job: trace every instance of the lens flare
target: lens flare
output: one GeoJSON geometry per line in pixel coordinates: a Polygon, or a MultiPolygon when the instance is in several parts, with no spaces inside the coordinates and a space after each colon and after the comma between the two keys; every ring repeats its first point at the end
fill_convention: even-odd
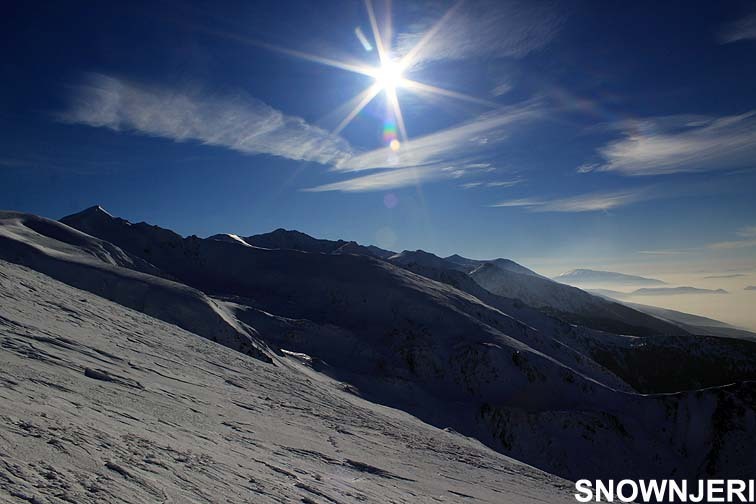
{"type": "Polygon", "coordinates": [[[397,128],[396,123],[392,117],[388,117],[384,122],[383,131],[383,143],[390,146],[392,142],[397,141],[397,128]]]}

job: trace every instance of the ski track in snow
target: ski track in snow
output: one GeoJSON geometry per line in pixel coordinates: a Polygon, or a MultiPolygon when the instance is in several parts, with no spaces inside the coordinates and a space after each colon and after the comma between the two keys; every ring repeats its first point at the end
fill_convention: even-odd
{"type": "Polygon", "coordinates": [[[385,503],[448,502],[574,502],[572,484],[490,450],[475,440],[429,426],[405,413],[370,403],[343,391],[338,383],[299,372],[295,361],[285,358],[276,365],[266,364],[168,324],[51,279],[27,268],[0,260],[0,501],[17,503],[160,502],[282,502],[326,503],[377,502],[385,503]]]}

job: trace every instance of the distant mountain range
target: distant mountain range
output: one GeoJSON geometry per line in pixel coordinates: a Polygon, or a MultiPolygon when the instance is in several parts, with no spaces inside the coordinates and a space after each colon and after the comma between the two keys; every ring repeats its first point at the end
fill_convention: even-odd
{"type": "Polygon", "coordinates": [[[607,289],[588,289],[589,292],[605,297],[616,299],[622,299],[635,296],[668,296],[683,295],[728,294],[728,291],[721,289],[706,289],[687,286],[681,286],[679,287],[647,288],[642,288],[629,292],[624,292],[607,289]]]}
{"type": "Polygon", "coordinates": [[[698,294],[727,294],[728,292],[723,289],[706,289],[687,286],[681,286],[679,287],[657,288],[644,288],[638,289],[632,292],[631,295],[638,296],[658,296],[675,295],[698,294]]]}
{"type": "MultiPolygon", "coordinates": [[[[696,335],[687,316],[654,315],[552,280],[507,259],[477,261],[456,255],[442,258],[421,250],[396,253],[343,240],[321,240],[296,231],[279,230],[249,237],[226,234],[209,238],[187,237],[147,223],[131,223],[94,207],[56,221],[17,212],[0,212],[0,258],[181,328],[287,371],[287,378],[326,391],[332,385],[368,400],[403,410],[428,423],[462,433],[523,462],[564,477],[691,477],[754,474],[756,460],[741,448],[752,439],[756,372],[756,345],[745,339],[696,335]],[[695,429],[696,437],[679,436],[695,429]]],[[[25,307],[29,313],[59,309],[47,305],[25,307]]],[[[315,414],[310,407],[299,411],[303,424],[315,414]]],[[[139,342],[149,339],[149,328],[140,326],[139,342]]],[[[208,361],[201,365],[221,371],[228,367],[208,361]]],[[[249,397],[265,397],[264,389],[255,389],[249,397]]],[[[24,277],[22,269],[8,274],[24,277]]],[[[60,307],[60,318],[70,316],[60,307]]]]}
{"type": "Polygon", "coordinates": [[[576,284],[609,284],[635,286],[644,285],[664,285],[665,282],[655,279],[609,271],[603,271],[588,269],[575,269],[552,278],[554,281],[571,285],[576,284]]]}

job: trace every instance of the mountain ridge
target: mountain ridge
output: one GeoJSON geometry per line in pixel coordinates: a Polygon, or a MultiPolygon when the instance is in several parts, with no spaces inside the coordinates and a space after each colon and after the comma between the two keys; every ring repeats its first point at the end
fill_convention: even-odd
{"type": "Polygon", "coordinates": [[[656,279],[610,271],[597,270],[580,268],[569,271],[552,278],[554,280],[558,282],[569,284],[577,283],[578,284],[607,284],[640,285],[652,286],[659,285],[665,285],[666,282],[656,279]]]}
{"type": "MultiPolygon", "coordinates": [[[[555,474],[567,476],[583,475],[620,474],[661,474],[676,466],[691,475],[700,470],[682,461],[679,441],[668,436],[648,437],[649,418],[673,431],[686,428],[702,398],[679,391],[743,380],[754,373],[750,345],[721,338],[697,339],[698,346],[690,347],[691,337],[626,336],[571,326],[517,302],[499,297],[470,282],[471,277],[455,269],[439,268],[439,281],[414,271],[374,257],[249,247],[236,243],[182,236],[147,224],[133,224],[97,213],[96,219],[87,215],[61,219],[82,231],[113,240],[116,245],[213,298],[235,320],[254,330],[257,337],[275,352],[276,359],[298,354],[312,371],[345,383],[364,399],[402,409],[431,425],[446,426],[555,474]],[[612,455],[610,464],[592,457],[575,457],[574,453],[597,453],[598,446],[612,455]],[[544,434],[553,444],[535,453],[530,446],[544,434]],[[658,364],[671,358],[686,365],[672,368],[658,364]],[[668,414],[670,404],[687,412],[674,418],[668,414]],[[623,438],[623,428],[636,440],[630,446],[623,438]],[[646,449],[660,455],[650,466],[646,449]],[[453,285],[455,279],[480,298],[453,285]],[[727,367],[722,367],[718,355],[727,355],[727,367]]],[[[705,392],[708,416],[733,394],[746,399],[749,389],[705,392]]],[[[705,453],[683,441],[682,447],[712,461],[715,467],[731,467],[719,452],[705,453]]],[[[737,423],[720,432],[736,443],[745,427],[737,423]]],[[[560,286],[556,282],[524,274],[519,279],[560,286]]],[[[720,453],[731,454],[730,443],[720,453]]]]}

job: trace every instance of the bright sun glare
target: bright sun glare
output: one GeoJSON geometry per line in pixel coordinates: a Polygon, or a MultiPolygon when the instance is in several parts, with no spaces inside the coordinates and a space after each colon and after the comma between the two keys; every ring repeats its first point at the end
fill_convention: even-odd
{"type": "Polygon", "coordinates": [[[437,34],[442,26],[455,12],[462,2],[458,2],[407,52],[399,59],[393,59],[391,47],[391,21],[389,16],[384,25],[385,40],[381,35],[371,0],[365,0],[366,7],[375,44],[372,46],[359,28],[354,31],[366,51],[372,51],[374,46],[381,64],[377,67],[337,60],[324,56],[267,45],[265,47],[307,60],[374,78],[373,83],[348,102],[351,110],[331,133],[339,134],[382,90],[392,114],[389,133],[384,132],[384,139],[388,148],[396,153],[402,145],[407,145],[408,138],[396,90],[400,87],[416,93],[425,94],[434,94],[462,100],[492,108],[498,108],[498,104],[461,93],[416,81],[403,75],[405,71],[409,72],[415,62],[419,60],[423,51],[427,50],[429,41],[437,34]]]}
{"type": "Polygon", "coordinates": [[[376,84],[380,86],[381,89],[392,91],[399,87],[403,81],[401,66],[397,63],[392,61],[386,61],[377,71],[375,77],[376,84]]]}

